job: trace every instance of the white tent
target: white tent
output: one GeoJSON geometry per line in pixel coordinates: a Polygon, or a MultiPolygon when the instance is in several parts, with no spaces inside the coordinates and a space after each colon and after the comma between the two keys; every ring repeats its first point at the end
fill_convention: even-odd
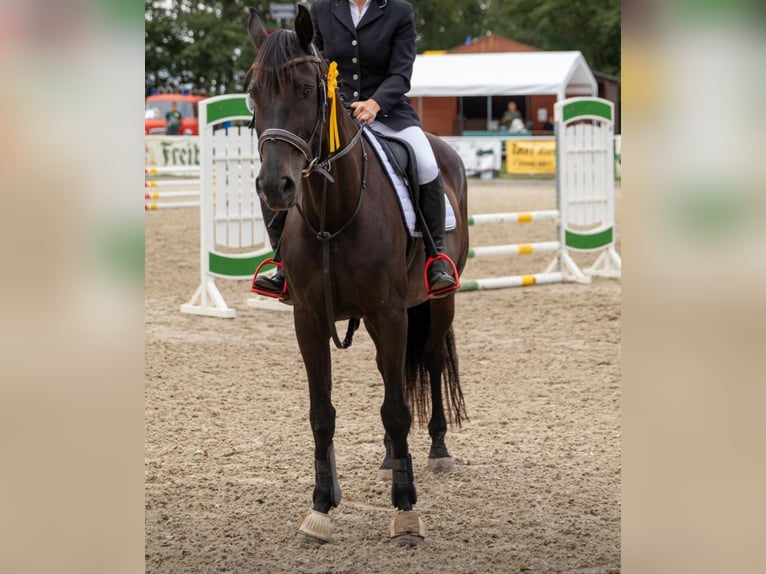
{"type": "Polygon", "coordinates": [[[411,82],[411,89],[407,95],[411,97],[446,96],[540,95],[545,94],[556,95],[559,101],[568,96],[598,96],[597,82],[580,51],[543,51],[538,52],[472,53],[427,55],[416,55],[411,82]]]}

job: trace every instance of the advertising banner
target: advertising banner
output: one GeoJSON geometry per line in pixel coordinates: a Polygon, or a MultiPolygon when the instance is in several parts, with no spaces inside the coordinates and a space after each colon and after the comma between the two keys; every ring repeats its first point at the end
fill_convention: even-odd
{"type": "Polygon", "coordinates": [[[483,137],[474,138],[464,137],[442,137],[446,142],[459,154],[464,164],[468,177],[477,175],[483,178],[491,178],[500,171],[502,160],[502,140],[483,137]]]}
{"type": "Polygon", "coordinates": [[[518,175],[554,175],[556,167],[555,154],[555,140],[532,140],[515,139],[506,141],[507,173],[518,175]]]}
{"type": "Polygon", "coordinates": [[[150,167],[173,166],[188,166],[200,164],[200,155],[199,136],[182,136],[148,135],[145,138],[145,166],[150,167]]]}

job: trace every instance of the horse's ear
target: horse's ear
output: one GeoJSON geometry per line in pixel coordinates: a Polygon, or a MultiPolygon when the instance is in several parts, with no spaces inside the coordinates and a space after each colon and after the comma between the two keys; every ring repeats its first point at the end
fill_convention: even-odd
{"type": "Polygon", "coordinates": [[[313,40],[314,35],[314,31],[311,16],[309,10],[301,4],[297,4],[298,12],[295,21],[295,30],[302,48],[306,53],[310,53],[310,46],[313,40]]]}
{"type": "Polygon", "coordinates": [[[256,49],[257,51],[259,49],[263,42],[267,37],[267,33],[260,14],[255,8],[249,7],[250,15],[248,25],[248,30],[251,41],[256,49]]]}

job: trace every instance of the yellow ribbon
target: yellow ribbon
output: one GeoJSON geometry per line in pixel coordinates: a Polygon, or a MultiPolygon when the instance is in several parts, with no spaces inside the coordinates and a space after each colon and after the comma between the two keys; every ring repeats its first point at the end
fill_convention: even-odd
{"type": "Polygon", "coordinates": [[[328,97],[331,103],[329,123],[329,150],[331,154],[340,147],[337,119],[336,104],[337,76],[338,76],[337,63],[334,61],[329,64],[327,79],[327,89],[328,97]]]}

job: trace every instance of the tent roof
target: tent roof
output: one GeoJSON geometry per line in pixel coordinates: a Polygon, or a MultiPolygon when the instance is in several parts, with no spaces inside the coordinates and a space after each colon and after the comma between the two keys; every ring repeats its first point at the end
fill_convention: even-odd
{"type": "Polygon", "coordinates": [[[418,55],[415,60],[409,97],[432,96],[472,96],[553,94],[562,99],[566,96],[597,95],[597,83],[580,51],[548,51],[544,52],[524,52],[418,55]]]}

